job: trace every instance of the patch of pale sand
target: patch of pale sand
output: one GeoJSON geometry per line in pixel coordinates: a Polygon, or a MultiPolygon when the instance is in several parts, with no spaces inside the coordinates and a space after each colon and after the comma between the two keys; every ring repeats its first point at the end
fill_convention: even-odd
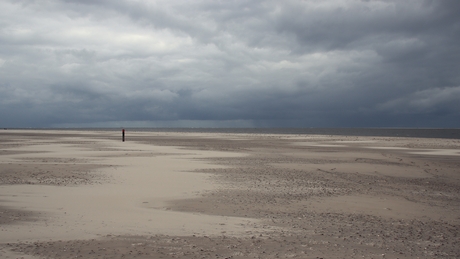
{"type": "Polygon", "coordinates": [[[428,178],[433,176],[423,170],[414,166],[402,166],[389,164],[387,165],[378,164],[348,163],[332,164],[334,163],[326,164],[281,164],[272,164],[276,167],[297,170],[301,170],[312,171],[319,170],[331,172],[344,173],[356,173],[368,175],[381,176],[403,177],[412,178],[428,178]]]}
{"type": "Polygon", "coordinates": [[[346,147],[346,145],[334,144],[324,144],[312,142],[295,142],[291,144],[293,145],[300,146],[323,147],[346,147]]]}
{"type": "MultiPolygon", "coordinates": [[[[280,134],[271,134],[249,133],[214,133],[184,132],[174,132],[158,133],[152,132],[147,136],[159,136],[163,137],[188,138],[192,137],[194,138],[209,139],[213,139],[217,138],[223,140],[227,140],[244,141],[258,139],[275,139],[298,140],[303,140],[320,139],[329,138],[329,136],[313,135],[302,135],[280,134]]],[[[143,136],[142,132],[137,132],[133,133],[137,136],[143,136]]],[[[146,136],[144,132],[145,137],[146,136]]]]}
{"type": "MultiPolygon", "coordinates": [[[[111,140],[90,138],[90,141],[94,142],[94,144],[81,144],[78,146],[74,144],[66,144],[64,140],[68,141],[77,139],[83,141],[87,139],[81,138],[62,138],[58,139],[40,140],[29,140],[29,145],[25,145],[11,148],[5,150],[18,152],[15,154],[11,154],[0,157],[0,162],[9,159],[22,159],[25,157],[24,153],[33,153],[33,155],[28,155],[26,159],[35,158],[47,158],[51,157],[58,158],[86,158],[109,157],[113,155],[119,155],[126,151],[140,151],[146,153],[153,153],[184,154],[183,150],[173,147],[160,147],[136,144],[133,142],[115,142],[111,140]],[[102,151],[98,150],[98,147],[109,147],[111,150],[102,151]]],[[[112,161],[107,160],[106,164],[110,164],[112,161]]],[[[194,153],[188,152],[190,154],[194,153]]]]}
{"type": "Polygon", "coordinates": [[[124,151],[95,152],[59,144],[23,147],[29,149],[45,151],[47,157],[70,158],[86,159],[100,155],[105,156],[111,154],[119,157],[103,159],[101,164],[114,165],[97,172],[111,176],[115,180],[109,184],[72,187],[25,185],[0,186],[1,199],[13,208],[44,212],[49,218],[19,225],[2,225],[2,235],[0,235],[0,242],[44,240],[83,239],[102,235],[113,234],[117,235],[130,234],[142,235],[157,234],[180,235],[202,234],[209,235],[225,233],[229,235],[240,235],[254,230],[253,226],[257,224],[257,220],[231,217],[213,216],[178,212],[152,208],[173,199],[191,198],[198,193],[209,190],[213,190],[219,186],[210,181],[207,175],[189,172],[196,169],[214,168],[218,166],[203,163],[199,158],[218,156],[241,156],[241,154],[225,152],[193,151],[186,155],[182,149],[147,145],[130,142],[121,143],[108,140],[97,140],[104,144],[124,151]],[[131,150],[167,154],[159,156],[128,157],[118,156],[131,150]],[[157,202],[152,207],[147,204],[153,201],[157,202]]]}
{"type": "Polygon", "coordinates": [[[330,136],[324,135],[281,135],[282,137],[282,139],[297,140],[306,140],[317,139],[321,139],[330,138],[330,136]]]}
{"type": "Polygon", "coordinates": [[[460,220],[458,217],[460,210],[456,210],[439,207],[435,209],[431,206],[420,203],[412,202],[400,197],[386,196],[381,196],[377,197],[373,196],[337,196],[339,197],[316,198],[310,199],[306,205],[308,209],[320,213],[333,213],[360,214],[371,215],[380,217],[398,219],[409,219],[446,221],[454,223],[458,223],[460,220]]]}
{"type": "Polygon", "coordinates": [[[374,140],[338,140],[340,141],[336,141],[334,142],[341,143],[375,143],[378,141],[374,140]]]}
{"type": "MultiPolygon", "coordinates": [[[[254,134],[233,133],[222,133],[200,132],[139,132],[141,131],[129,132],[127,130],[126,135],[128,137],[130,136],[143,137],[141,136],[148,137],[152,136],[161,137],[188,138],[192,138],[211,139],[213,138],[242,140],[253,139],[254,134]]],[[[261,136],[261,134],[257,134],[257,136],[261,136]]]]}
{"type": "Polygon", "coordinates": [[[392,150],[409,150],[410,148],[403,147],[387,146],[373,146],[369,147],[365,147],[371,149],[375,149],[392,150]]]}
{"type": "Polygon", "coordinates": [[[460,150],[458,149],[433,149],[431,150],[426,150],[415,152],[409,152],[410,154],[427,155],[432,155],[451,156],[460,156],[460,150]]]}

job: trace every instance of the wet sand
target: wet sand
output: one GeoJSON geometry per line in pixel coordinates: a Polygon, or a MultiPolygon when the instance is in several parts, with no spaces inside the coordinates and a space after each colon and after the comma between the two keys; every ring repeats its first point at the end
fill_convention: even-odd
{"type": "Polygon", "coordinates": [[[0,135],[0,257],[7,258],[288,258],[460,258],[460,141],[451,139],[424,139],[414,138],[202,133],[170,133],[127,132],[126,142],[121,142],[121,133],[98,131],[4,130],[0,135]]]}

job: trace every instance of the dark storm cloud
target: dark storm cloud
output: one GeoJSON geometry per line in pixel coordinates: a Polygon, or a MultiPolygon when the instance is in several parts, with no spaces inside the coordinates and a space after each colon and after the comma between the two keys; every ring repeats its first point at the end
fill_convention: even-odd
{"type": "Polygon", "coordinates": [[[460,109],[460,5],[458,1],[438,0],[377,1],[341,0],[317,1],[118,1],[39,1],[25,0],[0,2],[0,119],[4,127],[136,125],[149,126],[333,126],[372,126],[459,127],[460,109]]]}

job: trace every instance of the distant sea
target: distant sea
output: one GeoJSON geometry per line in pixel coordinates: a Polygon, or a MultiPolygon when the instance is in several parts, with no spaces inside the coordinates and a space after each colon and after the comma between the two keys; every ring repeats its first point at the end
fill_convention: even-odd
{"type": "MultiPolygon", "coordinates": [[[[257,134],[289,134],[306,135],[310,134],[315,135],[329,135],[352,136],[399,137],[430,138],[460,139],[460,129],[456,129],[404,128],[124,128],[128,131],[159,132],[185,132],[218,133],[234,133],[257,134]]],[[[66,128],[58,130],[69,130],[116,131],[121,130],[121,128],[66,128]]],[[[56,130],[56,128],[50,128],[50,130],[56,130]]]]}

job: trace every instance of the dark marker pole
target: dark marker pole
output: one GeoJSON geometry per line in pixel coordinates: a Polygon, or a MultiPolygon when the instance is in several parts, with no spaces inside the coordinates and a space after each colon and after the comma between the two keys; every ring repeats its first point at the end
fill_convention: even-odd
{"type": "Polygon", "coordinates": [[[125,129],[122,129],[122,140],[124,143],[125,139],[125,129]]]}

